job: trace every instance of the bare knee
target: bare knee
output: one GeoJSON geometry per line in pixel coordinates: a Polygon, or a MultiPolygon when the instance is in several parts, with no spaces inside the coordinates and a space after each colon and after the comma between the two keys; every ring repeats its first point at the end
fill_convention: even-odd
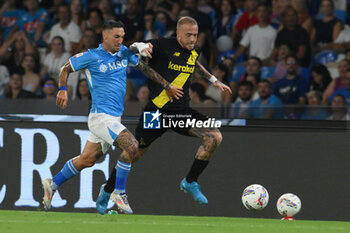
{"type": "Polygon", "coordinates": [[[223,138],[221,132],[217,130],[218,131],[213,131],[209,133],[203,138],[204,142],[207,146],[212,147],[214,149],[221,144],[223,138]]]}
{"type": "Polygon", "coordinates": [[[138,160],[143,156],[147,149],[145,148],[138,148],[136,155],[136,156],[133,162],[137,161],[138,160]]]}
{"type": "Polygon", "coordinates": [[[130,145],[126,150],[127,150],[127,154],[128,153],[131,155],[136,156],[138,149],[139,144],[138,143],[136,140],[132,140],[132,144],[131,142],[130,145]]]}
{"type": "Polygon", "coordinates": [[[133,162],[137,160],[138,158],[138,149],[139,145],[137,141],[135,139],[131,141],[129,144],[124,150],[125,153],[122,153],[127,157],[126,159],[130,161],[128,162],[133,162]]]}
{"type": "Polygon", "coordinates": [[[223,139],[223,137],[220,131],[216,131],[214,134],[214,135],[216,142],[216,146],[219,146],[221,143],[223,139]]]}
{"type": "Polygon", "coordinates": [[[85,154],[83,153],[74,161],[75,165],[79,171],[80,170],[81,170],[88,167],[92,167],[96,162],[97,158],[98,157],[100,156],[96,153],[97,154],[85,154]]]}

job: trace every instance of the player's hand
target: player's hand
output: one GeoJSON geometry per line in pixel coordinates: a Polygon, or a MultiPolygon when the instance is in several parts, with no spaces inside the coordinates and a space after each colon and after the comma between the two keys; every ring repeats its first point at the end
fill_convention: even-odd
{"type": "Polygon", "coordinates": [[[175,86],[171,85],[170,86],[168,89],[164,89],[166,90],[166,94],[167,94],[170,100],[170,102],[173,102],[173,98],[177,99],[177,100],[181,98],[182,97],[184,93],[182,88],[179,88],[175,86]]]}
{"type": "Polygon", "coordinates": [[[228,86],[224,84],[218,80],[214,82],[213,85],[214,87],[218,88],[222,91],[228,91],[231,95],[232,93],[232,92],[229,86],[228,86]]]}
{"type": "Polygon", "coordinates": [[[56,105],[60,107],[61,109],[65,109],[67,107],[68,99],[68,95],[66,90],[62,90],[58,92],[56,100],[56,105]]]}
{"type": "Polygon", "coordinates": [[[151,55],[153,51],[153,45],[150,43],[148,43],[149,48],[146,48],[141,51],[141,55],[145,57],[147,56],[148,58],[152,58],[152,55],[151,55]]]}

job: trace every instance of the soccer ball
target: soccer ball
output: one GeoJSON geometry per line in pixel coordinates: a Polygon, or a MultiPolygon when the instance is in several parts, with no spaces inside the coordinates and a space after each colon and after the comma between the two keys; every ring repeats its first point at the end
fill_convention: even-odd
{"type": "Polygon", "coordinates": [[[269,200],[269,195],[267,190],[262,186],[258,184],[254,184],[245,188],[242,194],[242,202],[246,209],[251,210],[260,210],[264,209],[267,205],[269,200]]]}
{"type": "Polygon", "coordinates": [[[284,194],[278,199],[277,204],[277,209],[280,214],[285,217],[291,217],[295,215],[300,211],[301,207],[301,202],[299,198],[295,195],[291,193],[287,193],[285,194],[284,194]]]}

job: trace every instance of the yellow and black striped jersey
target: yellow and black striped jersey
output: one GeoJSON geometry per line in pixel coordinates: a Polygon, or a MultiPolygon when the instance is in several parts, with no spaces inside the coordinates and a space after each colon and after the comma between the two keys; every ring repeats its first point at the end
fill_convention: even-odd
{"type": "Polygon", "coordinates": [[[184,95],[179,100],[173,99],[175,100],[171,103],[163,87],[156,83],[149,80],[150,97],[153,104],[159,108],[163,108],[181,106],[189,106],[189,91],[190,79],[194,73],[195,69],[195,64],[200,52],[197,46],[192,50],[184,49],[178,42],[176,38],[162,38],[148,41],[153,44],[153,50],[152,59],[149,60],[149,65],[165,79],[173,85],[179,87],[183,87],[184,95]]]}

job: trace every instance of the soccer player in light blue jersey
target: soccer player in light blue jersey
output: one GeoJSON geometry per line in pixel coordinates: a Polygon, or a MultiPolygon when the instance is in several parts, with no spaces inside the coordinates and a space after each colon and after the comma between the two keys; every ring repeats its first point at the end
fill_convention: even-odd
{"type": "MultiPolygon", "coordinates": [[[[131,48],[138,52],[143,56],[148,56],[150,59],[149,65],[162,75],[162,76],[175,85],[183,88],[183,96],[172,103],[167,97],[163,88],[157,84],[150,82],[149,84],[151,100],[146,106],[144,111],[150,111],[155,113],[152,118],[157,118],[158,114],[177,116],[171,119],[179,123],[170,127],[172,130],[182,135],[194,137],[201,139],[201,144],[198,149],[191,167],[186,177],[180,183],[180,189],[187,193],[191,194],[195,201],[201,204],[208,204],[208,200],[202,192],[200,186],[197,181],[199,177],[206,168],[213,153],[220,144],[222,140],[222,135],[218,128],[213,127],[189,126],[180,126],[180,122],[184,123],[183,118],[175,115],[186,115],[190,117],[186,120],[203,121],[209,119],[189,106],[189,86],[192,79],[196,73],[211,82],[214,87],[218,88],[222,91],[226,91],[232,94],[230,88],[218,80],[211,74],[199,63],[198,59],[200,51],[196,44],[198,36],[198,22],[193,18],[186,16],[180,18],[177,23],[176,38],[162,38],[149,41],[154,46],[148,48],[145,43],[135,43],[131,48]]],[[[169,128],[160,126],[160,129],[154,130],[145,129],[144,124],[144,118],[142,114],[135,132],[135,136],[139,143],[139,146],[136,159],[141,158],[146,152],[151,144],[165,133],[169,128]]],[[[105,193],[113,192],[110,196],[112,200],[119,207],[121,203],[115,194],[118,189],[115,185],[115,181],[117,170],[113,169],[110,177],[105,185],[96,202],[96,206],[107,206],[108,202],[102,202],[105,193]]]]}
{"type": "MultiPolygon", "coordinates": [[[[74,55],[61,69],[59,80],[59,91],[57,95],[56,104],[63,109],[67,106],[68,101],[67,86],[67,80],[69,73],[84,69],[86,77],[92,98],[92,105],[88,120],[88,126],[90,133],[83,151],[80,155],[66,162],[62,170],[51,179],[46,179],[42,181],[44,192],[43,202],[45,210],[50,210],[52,198],[58,187],[68,180],[76,175],[85,168],[93,166],[98,158],[105,154],[112,144],[123,150],[117,163],[116,181],[115,186],[118,191],[119,209],[126,213],[132,213],[125,191],[125,185],[127,177],[131,167],[131,163],[135,158],[138,147],[138,143],[134,137],[130,132],[121,122],[121,116],[123,112],[124,98],[126,90],[126,69],[128,65],[134,66],[140,70],[153,81],[156,82],[166,89],[167,96],[172,99],[178,99],[183,95],[182,88],[173,86],[147,65],[135,54],[122,44],[125,33],[122,21],[109,20],[103,24],[103,42],[98,48],[74,55]]],[[[101,208],[97,207],[99,213],[103,215],[106,211],[106,204],[101,208]]],[[[109,196],[104,201],[108,202],[109,196]]],[[[102,186],[100,192],[104,192],[102,186]]]]}

